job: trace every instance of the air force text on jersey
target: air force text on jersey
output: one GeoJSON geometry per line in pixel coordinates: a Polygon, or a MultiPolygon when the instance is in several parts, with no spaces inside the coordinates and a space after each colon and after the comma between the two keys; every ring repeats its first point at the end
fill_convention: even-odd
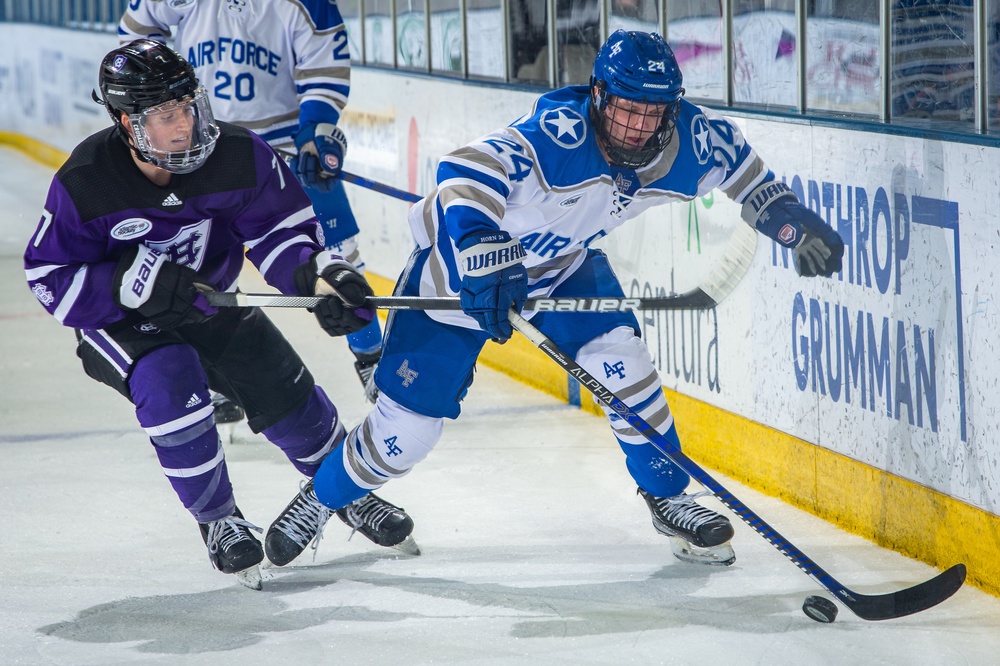
{"type": "Polygon", "coordinates": [[[235,38],[221,36],[215,39],[198,42],[189,48],[186,56],[189,62],[196,68],[227,61],[237,64],[244,64],[274,76],[278,75],[278,66],[282,59],[280,55],[260,44],[235,38]]]}

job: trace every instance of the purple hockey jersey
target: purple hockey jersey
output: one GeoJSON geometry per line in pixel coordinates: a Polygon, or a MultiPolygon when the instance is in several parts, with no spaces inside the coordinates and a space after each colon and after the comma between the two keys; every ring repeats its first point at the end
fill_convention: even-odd
{"type": "Polygon", "coordinates": [[[269,283],[285,294],[297,294],[292,272],[323,246],[321,232],[309,200],[293,174],[267,144],[250,131],[220,122],[221,135],[211,156],[200,168],[188,174],[173,174],[169,186],[159,187],[143,176],[114,127],[94,134],[79,145],[52,180],[41,221],[24,254],[24,265],[29,286],[42,305],[64,325],[84,329],[102,329],[129,316],[112,299],[112,281],[118,259],[127,247],[140,244],[164,253],[171,262],[191,267],[220,292],[233,287],[244,263],[244,252],[269,283]]]}

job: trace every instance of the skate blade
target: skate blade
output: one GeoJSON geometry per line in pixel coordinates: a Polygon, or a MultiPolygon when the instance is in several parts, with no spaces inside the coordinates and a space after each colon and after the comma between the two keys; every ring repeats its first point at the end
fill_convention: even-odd
{"type": "Polygon", "coordinates": [[[696,546],[677,536],[670,536],[671,547],[674,555],[678,560],[687,563],[711,566],[730,566],[735,562],[736,556],[731,544],[727,542],[713,547],[704,548],[696,546]]]}
{"type": "Polygon", "coordinates": [[[262,588],[262,575],[258,564],[235,573],[238,582],[243,586],[253,590],[260,591],[262,588]]]}
{"type": "Polygon", "coordinates": [[[235,441],[234,437],[235,423],[226,423],[224,424],[217,424],[216,427],[221,441],[223,445],[233,444],[235,441]]]}
{"type": "Polygon", "coordinates": [[[419,556],[421,553],[419,547],[411,535],[409,535],[402,542],[392,547],[405,554],[413,556],[419,556]]]}

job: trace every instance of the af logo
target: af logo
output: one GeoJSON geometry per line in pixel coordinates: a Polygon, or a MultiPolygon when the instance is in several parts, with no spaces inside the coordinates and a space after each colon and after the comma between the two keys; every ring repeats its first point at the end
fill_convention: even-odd
{"type": "Polygon", "coordinates": [[[604,370],[606,374],[606,378],[610,378],[612,375],[616,375],[621,379],[625,379],[625,371],[623,361],[618,361],[612,365],[606,362],[604,364],[604,370]]]}
{"type": "Polygon", "coordinates": [[[170,262],[197,270],[201,267],[205,257],[211,226],[211,219],[208,218],[194,224],[183,227],[174,237],[166,241],[146,242],[145,245],[164,254],[170,262]]]}
{"type": "Polygon", "coordinates": [[[566,107],[546,110],[541,116],[540,125],[543,131],[558,145],[563,148],[570,149],[575,148],[582,144],[586,136],[586,123],[579,113],[566,107]]]}
{"type": "Polygon", "coordinates": [[[709,159],[713,153],[711,142],[708,119],[704,115],[698,114],[692,121],[691,127],[692,145],[696,157],[697,157],[699,164],[705,164],[709,159]]]}
{"type": "Polygon", "coordinates": [[[386,445],[386,455],[390,457],[399,455],[403,452],[401,448],[396,445],[397,438],[396,436],[392,436],[384,440],[384,442],[386,445]]]}
{"type": "Polygon", "coordinates": [[[630,178],[626,178],[622,172],[619,172],[616,176],[614,181],[616,186],[620,192],[628,194],[632,185],[632,181],[630,178]]]}
{"type": "Polygon", "coordinates": [[[621,52],[621,39],[611,46],[610,56],[615,56],[621,52]]]}
{"type": "Polygon", "coordinates": [[[418,377],[419,373],[409,368],[407,359],[404,360],[400,367],[397,369],[396,374],[403,379],[403,387],[409,387],[415,380],[418,377]]]}

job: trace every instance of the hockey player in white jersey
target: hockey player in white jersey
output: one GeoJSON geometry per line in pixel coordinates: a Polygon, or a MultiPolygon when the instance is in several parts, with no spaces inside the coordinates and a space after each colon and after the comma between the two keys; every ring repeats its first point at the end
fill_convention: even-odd
{"type": "MultiPolygon", "coordinates": [[[[691,200],[717,188],[741,205],[744,219],[761,233],[792,249],[800,276],[831,275],[841,269],[843,244],[839,236],[778,180],[731,122],[683,99],[682,76],[670,48],[658,34],[616,31],[598,51],[590,85],[567,87],[542,95],[528,115],[443,157],[437,171],[437,189],[411,209],[409,220],[418,245],[396,287],[397,295],[459,296],[463,311],[397,311],[390,315],[381,363],[374,378],[381,393],[372,412],[323,463],[313,482],[317,499],[335,509],[406,473],[428,454],[440,437],[444,418],[457,418],[482,346],[491,338],[505,340],[512,335],[508,309],[520,310],[527,297],[624,297],[623,291],[604,254],[589,244],[654,205],[691,200]]],[[[633,313],[527,312],[533,323],[679,449],[678,437],[661,383],[633,313]]],[[[674,552],[681,560],[726,566],[735,561],[730,520],[696,503],[696,495],[685,494],[690,478],[624,421],[605,408],[628,469],[650,511],[655,529],[670,537],[674,552]]]]}
{"type": "MultiPolygon", "coordinates": [[[[188,59],[207,89],[216,118],[250,129],[276,148],[296,149],[298,154],[290,164],[307,193],[323,229],[325,246],[350,260],[362,274],[365,266],[358,252],[358,227],[339,176],[347,147],[345,135],[337,125],[346,104],[350,87],[350,57],[347,34],[336,0],[130,0],[119,24],[119,37],[123,44],[142,37],[164,42],[173,37],[175,50],[188,59]]],[[[356,358],[355,368],[369,398],[374,401],[374,383],[370,381],[380,356],[382,334],[377,317],[370,326],[346,338],[356,358]]],[[[230,419],[235,417],[224,402],[216,406],[217,418],[230,419]]]]}

